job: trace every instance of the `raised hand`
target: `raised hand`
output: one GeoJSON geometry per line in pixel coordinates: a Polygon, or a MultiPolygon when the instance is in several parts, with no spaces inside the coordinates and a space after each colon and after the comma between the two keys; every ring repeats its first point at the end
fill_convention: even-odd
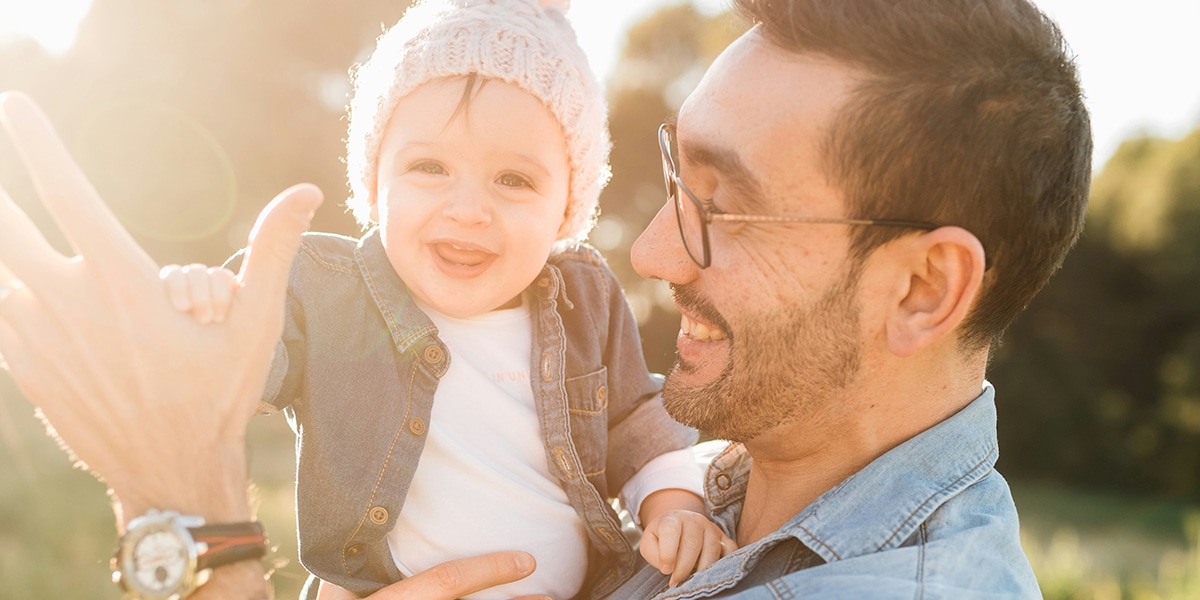
{"type": "Polygon", "coordinates": [[[282,331],[284,296],[291,261],[322,195],[313,185],[300,185],[283,192],[263,211],[254,229],[230,320],[207,327],[176,311],[169,302],[156,265],[114,217],[62,145],[45,116],[27,96],[11,93],[0,96],[0,120],[28,169],[37,192],[78,255],[70,258],[54,250],[23,212],[0,189],[0,347],[14,379],[70,451],[110,486],[125,514],[118,514],[118,526],[153,506],[227,521],[248,520],[244,434],[264,385],[272,351],[282,331]]]}

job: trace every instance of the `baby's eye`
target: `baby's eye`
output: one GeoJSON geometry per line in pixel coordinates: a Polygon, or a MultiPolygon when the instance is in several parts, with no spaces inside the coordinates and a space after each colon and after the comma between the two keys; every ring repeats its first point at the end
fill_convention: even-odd
{"type": "Polygon", "coordinates": [[[435,161],[423,160],[425,161],[417,161],[409,165],[408,170],[414,172],[432,175],[443,175],[448,173],[443,166],[435,161]]]}
{"type": "Polygon", "coordinates": [[[514,188],[533,188],[532,183],[525,177],[515,173],[504,173],[497,178],[496,182],[503,186],[514,188]]]}

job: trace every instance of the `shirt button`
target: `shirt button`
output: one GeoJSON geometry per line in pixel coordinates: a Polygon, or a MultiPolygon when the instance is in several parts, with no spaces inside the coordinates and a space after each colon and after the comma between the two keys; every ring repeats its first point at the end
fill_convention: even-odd
{"type": "Polygon", "coordinates": [[[605,385],[601,385],[596,393],[596,398],[598,402],[602,405],[606,404],[607,396],[607,388],[605,385]]]}
{"type": "Polygon", "coordinates": [[[544,276],[538,279],[537,284],[539,287],[544,288],[548,287],[549,283],[549,278],[544,276]]]}
{"type": "Polygon", "coordinates": [[[418,418],[413,418],[409,424],[409,428],[412,433],[417,436],[420,436],[424,434],[426,430],[426,426],[422,420],[418,418]]]}
{"type": "Polygon", "coordinates": [[[725,491],[729,489],[732,483],[731,478],[726,472],[721,472],[717,474],[715,479],[715,483],[720,490],[725,491]]]}
{"type": "Polygon", "coordinates": [[[441,348],[435,345],[431,345],[426,347],[423,354],[425,361],[431,364],[436,364],[441,362],[444,358],[444,354],[441,348]]]}
{"type": "Polygon", "coordinates": [[[362,544],[355,544],[346,549],[346,555],[349,557],[355,557],[362,553],[362,544]]]}
{"type": "Polygon", "coordinates": [[[372,522],[378,525],[384,524],[388,521],[389,515],[388,511],[383,506],[375,506],[369,510],[369,517],[372,522]]]}

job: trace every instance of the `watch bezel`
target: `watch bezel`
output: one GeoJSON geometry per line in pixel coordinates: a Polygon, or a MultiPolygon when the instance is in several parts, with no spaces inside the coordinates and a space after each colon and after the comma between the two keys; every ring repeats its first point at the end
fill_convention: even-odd
{"type": "Polygon", "coordinates": [[[203,582],[198,567],[200,554],[205,551],[195,540],[188,528],[204,526],[204,518],[181,515],[173,511],[150,510],[146,514],[131,520],[119,546],[114,565],[114,581],[124,590],[128,597],[138,600],[175,600],[187,596],[203,582]],[[134,556],[139,545],[147,536],[165,531],[179,539],[186,550],[186,562],[179,582],[166,593],[147,589],[140,583],[135,575],[134,556]]]}

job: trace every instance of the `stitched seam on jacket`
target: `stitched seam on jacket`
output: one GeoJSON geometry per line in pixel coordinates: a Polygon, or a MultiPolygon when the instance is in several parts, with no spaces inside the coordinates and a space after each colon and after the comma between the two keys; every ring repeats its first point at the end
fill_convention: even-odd
{"type": "MultiPolygon", "coordinates": [[[[993,445],[990,451],[986,454],[984,458],[957,479],[931,495],[908,516],[876,550],[881,551],[890,544],[893,539],[928,505],[951,489],[955,488],[958,484],[971,476],[988,462],[997,451],[996,445],[993,445]]],[[[988,470],[992,470],[989,466],[988,470]]]]}
{"type": "Polygon", "coordinates": [[[345,547],[347,542],[353,540],[365,522],[374,503],[374,499],[390,462],[395,446],[403,433],[411,410],[412,391],[417,369],[416,363],[411,368],[406,400],[404,416],[388,450],[379,475],[367,504],[366,511],[351,536],[343,544],[342,558],[344,568],[347,574],[352,576],[345,558],[345,547]]]}
{"type": "Polygon", "coordinates": [[[344,274],[353,275],[357,274],[354,269],[331,262],[325,258],[313,248],[306,244],[302,244],[300,247],[312,260],[328,270],[339,272],[344,274]]]}

